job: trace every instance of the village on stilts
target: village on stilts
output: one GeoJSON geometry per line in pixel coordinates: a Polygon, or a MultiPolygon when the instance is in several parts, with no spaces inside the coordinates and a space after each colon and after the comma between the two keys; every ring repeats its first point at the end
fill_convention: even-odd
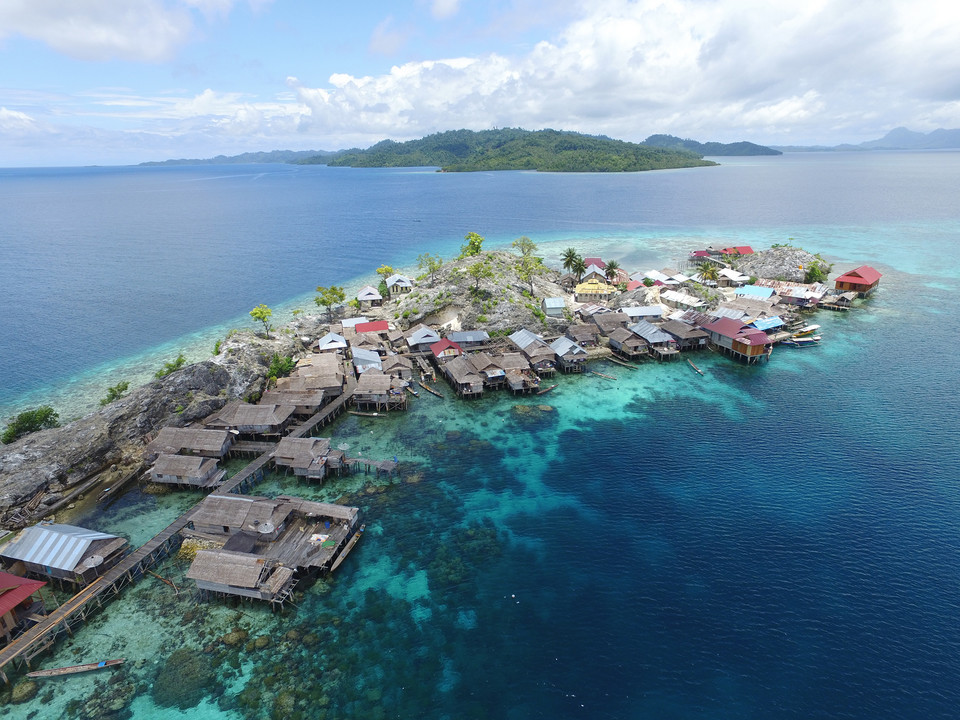
{"type": "MultiPolygon", "coordinates": [[[[337,569],[358,543],[366,527],[361,508],[281,494],[271,497],[256,494],[266,473],[292,474],[297,483],[320,484],[357,474],[391,477],[404,458],[371,458],[350,454],[324,430],[342,415],[354,414],[375,431],[378,419],[407,410],[409,402],[453,402],[447,390],[464,401],[502,390],[518,396],[545,394],[558,386],[557,374],[615,378],[608,373],[685,358],[675,368],[707,383],[710,377],[689,356],[707,350],[749,366],[770,362],[776,348],[816,347],[824,338],[810,316],[819,308],[846,313],[878,287],[881,274],[867,265],[848,270],[828,286],[826,263],[799,268],[799,279],[759,276],[750,271],[750,246],[696,249],[677,267],[627,273],[617,262],[566,254],[563,274],[550,270],[556,278],[535,294],[539,274],[548,272],[540,262],[516,264],[528,287],[522,300],[540,323],[531,327],[494,328],[483,321],[496,305],[495,293],[480,288],[492,275],[485,252],[465,253],[454,276],[477,281],[469,291],[480,310],[465,318],[443,312],[442,291],[431,310],[412,312],[420,282],[430,286],[436,266],[418,279],[386,272],[380,287],[364,286],[348,304],[357,314],[343,318],[343,297],[328,303],[328,320],[316,334],[301,337],[303,352],[269,382],[255,402],[229,399],[200,422],[153,428],[142,449],[142,465],[100,492],[103,498],[117,496],[131,483],[159,485],[205,497],[136,550],[125,538],[49,520],[56,507],[29,503],[17,514],[0,544],[0,676],[6,682],[18,663],[28,670],[39,654],[147,573],[202,600],[263,601],[281,613],[300,587],[337,569]],[[195,549],[186,576],[193,587],[176,587],[153,569],[187,543],[195,549]],[[49,584],[70,588],[70,599],[62,603],[51,599],[49,584]]],[[[101,661],[60,671],[79,672],[120,663],[122,659],[101,661]]]]}

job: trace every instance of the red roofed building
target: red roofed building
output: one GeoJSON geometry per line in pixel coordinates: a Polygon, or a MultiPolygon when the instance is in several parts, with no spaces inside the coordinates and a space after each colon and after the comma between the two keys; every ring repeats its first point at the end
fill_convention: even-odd
{"type": "Polygon", "coordinates": [[[7,643],[11,640],[18,625],[25,619],[27,615],[38,610],[43,613],[42,605],[38,608],[33,608],[34,602],[39,602],[31,596],[47,583],[6,573],[0,571],[0,636],[6,637],[7,643]]]}
{"type": "Polygon", "coordinates": [[[365,333],[385,333],[389,331],[388,322],[386,321],[373,321],[369,322],[358,323],[355,327],[355,329],[358,334],[365,333]]]}
{"type": "Polygon", "coordinates": [[[589,258],[584,258],[584,264],[587,268],[592,264],[597,266],[602,269],[606,268],[606,263],[600,258],[594,257],[589,258]]]}
{"type": "Polygon", "coordinates": [[[710,334],[711,342],[726,354],[751,364],[756,362],[761,358],[769,358],[769,352],[772,347],[772,343],[766,333],[746,325],[740,321],[726,317],[722,317],[711,323],[701,327],[710,334]]]}
{"type": "Polygon", "coordinates": [[[643,287],[643,283],[636,280],[632,280],[627,283],[627,292],[635,290],[641,287],[643,287]]]}
{"type": "Polygon", "coordinates": [[[730,246],[732,247],[724,248],[719,252],[723,255],[731,255],[735,256],[755,254],[751,246],[730,246]]]}
{"type": "Polygon", "coordinates": [[[429,346],[430,350],[438,360],[448,360],[463,354],[462,348],[457,343],[445,338],[429,346]]]}
{"type": "Polygon", "coordinates": [[[835,283],[835,289],[843,291],[853,291],[858,293],[860,297],[865,297],[877,287],[882,276],[880,272],[873,268],[865,265],[850,271],[836,278],[835,283]]]}

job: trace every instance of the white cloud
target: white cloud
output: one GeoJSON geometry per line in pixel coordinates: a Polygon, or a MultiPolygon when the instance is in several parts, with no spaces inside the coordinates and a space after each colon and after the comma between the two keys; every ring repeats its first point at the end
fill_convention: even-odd
{"type": "Polygon", "coordinates": [[[26,134],[38,132],[39,128],[35,120],[27,114],[22,112],[10,110],[5,107],[0,107],[0,135],[9,136],[26,134]]]}
{"type": "Polygon", "coordinates": [[[510,57],[495,53],[471,58],[408,63],[379,76],[356,77],[337,72],[327,88],[299,88],[300,98],[311,107],[314,130],[333,133],[349,130],[401,138],[457,127],[485,128],[495,125],[552,126],[640,139],[652,132],[700,132],[704,139],[772,138],[812,134],[822,127],[853,131],[934,116],[943,103],[957,100],[960,87],[960,53],[950,49],[960,43],[958,9],[942,7],[935,20],[919,8],[888,0],[866,3],[826,0],[807,5],[759,0],[717,3],[694,0],[612,0],[593,5],[554,39],[541,42],[524,56],[510,57]],[[873,109],[862,106],[871,100],[886,105],[873,109]]]}
{"type": "Polygon", "coordinates": [[[457,14],[459,10],[460,0],[433,0],[431,6],[431,13],[435,19],[447,19],[457,14]]]}
{"type": "MultiPolygon", "coordinates": [[[[15,34],[43,42],[58,52],[80,60],[99,60],[118,59],[155,62],[169,59],[177,49],[190,39],[194,31],[194,9],[208,17],[225,17],[240,0],[63,0],[4,0],[0,5],[0,39],[15,34]]],[[[256,12],[271,0],[249,0],[249,4],[256,12]]]]}

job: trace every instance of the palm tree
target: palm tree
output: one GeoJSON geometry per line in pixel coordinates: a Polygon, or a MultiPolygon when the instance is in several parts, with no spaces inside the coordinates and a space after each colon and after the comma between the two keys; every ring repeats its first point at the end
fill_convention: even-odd
{"type": "Polygon", "coordinates": [[[613,283],[617,276],[620,269],[620,264],[615,260],[611,260],[607,262],[604,272],[606,277],[609,282],[613,283]]]}
{"type": "Polygon", "coordinates": [[[700,278],[704,281],[717,281],[719,276],[718,266],[713,263],[707,263],[700,269],[700,278]]]}
{"type": "Polygon", "coordinates": [[[578,284],[581,280],[583,275],[586,271],[587,267],[582,257],[577,256],[572,264],[571,271],[576,275],[578,284]]]}
{"type": "Polygon", "coordinates": [[[569,272],[574,272],[574,268],[577,260],[582,258],[577,252],[575,248],[570,247],[565,250],[562,255],[562,267],[569,272]]]}

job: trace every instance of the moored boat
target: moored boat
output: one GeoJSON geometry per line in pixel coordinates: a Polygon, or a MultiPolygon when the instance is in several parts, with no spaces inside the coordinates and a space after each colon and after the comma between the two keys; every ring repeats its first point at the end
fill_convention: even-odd
{"type": "Polygon", "coordinates": [[[811,324],[800,328],[800,329],[793,333],[793,338],[798,338],[813,335],[822,326],[815,324],[811,324]]]}
{"type": "Polygon", "coordinates": [[[121,658],[77,665],[34,671],[26,673],[26,677],[34,678],[51,677],[84,672],[110,667],[125,663],[125,658],[121,658]]]}

